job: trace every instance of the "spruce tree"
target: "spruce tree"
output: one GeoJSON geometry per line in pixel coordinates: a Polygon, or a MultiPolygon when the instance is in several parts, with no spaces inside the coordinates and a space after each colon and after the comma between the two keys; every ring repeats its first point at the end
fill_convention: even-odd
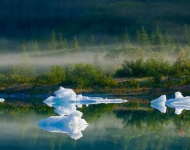
{"type": "Polygon", "coordinates": [[[184,27],[183,34],[184,40],[184,44],[188,46],[190,45],[190,33],[189,28],[187,24],[185,24],[184,27]]]}
{"type": "Polygon", "coordinates": [[[126,29],[123,35],[123,40],[125,44],[129,44],[130,42],[130,36],[127,31],[126,29]]]}
{"type": "Polygon", "coordinates": [[[136,33],[137,43],[143,48],[144,48],[149,44],[149,40],[147,32],[143,26],[140,31],[138,29],[136,33]]]}
{"type": "Polygon", "coordinates": [[[72,47],[74,52],[78,52],[81,51],[81,48],[79,44],[78,40],[76,36],[74,36],[72,42],[72,47]]]}
{"type": "Polygon", "coordinates": [[[40,51],[39,46],[37,41],[33,42],[33,50],[35,54],[40,54],[40,51]]]}
{"type": "Polygon", "coordinates": [[[57,45],[58,45],[56,38],[56,34],[54,30],[53,30],[50,37],[50,42],[49,46],[50,50],[54,50],[53,51],[57,49],[57,45]]]}
{"type": "Polygon", "coordinates": [[[148,40],[149,41],[147,32],[143,26],[141,29],[140,37],[141,43],[141,44],[145,46],[146,45],[148,44],[148,40]]]}
{"type": "Polygon", "coordinates": [[[61,33],[60,32],[59,41],[59,48],[62,52],[66,52],[68,47],[68,44],[66,38],[63,39],[63,37],[61,33]]]}

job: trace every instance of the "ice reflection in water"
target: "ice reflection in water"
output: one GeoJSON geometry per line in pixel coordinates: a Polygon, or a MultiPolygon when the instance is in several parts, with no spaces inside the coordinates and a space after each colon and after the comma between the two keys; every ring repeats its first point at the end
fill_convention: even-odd
{"type": "Polygon", "coordinates": [[[80,95],[76,95],[76,94],[72,89],[68,89],[61,87],[60,86],[60,90],[54,92],[55,96],[51,96],[44,101],[48,106],[53,107],[55,108],[55,112],[61,116],[54,116],[41,120],[38,124],[39,127],[46,130],[50,132],[58,132],[67,133],[72,138],[76,140],[82,137],[82,135],[81,131],[85,130],[85,129],[88,125],[88,124],[85,120],[81,118],[83,114],[82,113],[82,112],[77,111],[77,107],[82,107],[82,105],[86,105],[87,106],[91,104],[112,103],[120,103],[127,102],[127,100],[117,99],[104,99],[100,97],[89,97],[80,95]]]}
{"type": "Polygon", "coordinates": [[[83,119],[81,119],[82,115],[82,113],[78,111],[74,111],[68,116],[54,116],[41,120],[38,124],[38,126],[50,132],[56,132],[67,133],[71,138],[76,139],[78,139],[83,136],[82,135],[81,131],[85,130],[85,129],[88,125],[88,123],[83,119]]]}
{"type": "Polygon", "coordinates": [[[175,98],[173,99],[166,100],[166,95],[163,95],[156,99],[151,101],[151,107],[153,107],[157,109],[163,113],[167,112],[166,111],[166,106],[173,108],[175,108],[175,114],[179,115],[184,110],[190,110],[190,96],[186,96],[184,97],[180,92],[176,92],[175,94],[175,98]]]}

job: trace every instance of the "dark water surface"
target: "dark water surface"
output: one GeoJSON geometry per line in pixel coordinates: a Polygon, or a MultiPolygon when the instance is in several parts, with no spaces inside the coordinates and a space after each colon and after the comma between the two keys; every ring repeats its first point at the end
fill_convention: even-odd
{"type": "MultiPolygon", "coordinates": [[[[32,102],[23,102],[23,100],[12,101],[6,101],[0,104],[0,149],[3,150],[17,149],[22,150],[70,150],[74,149],[81,150],[104,150],[102,149],[111,150],[162,150],[167,149],[182,150],[186,150],[190,149],[190,111],[184,111],[179,115],[175,115],[173,108],[168,108],[166,113],[164,114],[155,109],[150,107],[150,102],[139,99],[137,100],[128,98],[129,102],[118,104],[102,104],[86,106],[76,109],[83,113],[82,119],[83,119],[88,123],[87,127],[81,130],[82,136],[76,140],[71,137],[68,133],[54,132],[50,132],[38,126],[39,121],[52,116],[58,116],[54,111],[54,109],[42,103],[38,103],[33,100],[32,102]]],[[[69,128],[71,124],[70,121],[68,126],[64,124],[60,126],[64,129],[69,126],[69,128]]]]}

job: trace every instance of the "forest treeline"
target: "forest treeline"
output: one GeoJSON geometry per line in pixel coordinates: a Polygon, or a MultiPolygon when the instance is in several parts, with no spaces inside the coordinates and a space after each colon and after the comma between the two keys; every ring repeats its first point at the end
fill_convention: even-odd
{"type": "Polygon", "coordinates": [[[0,50],[2,54],[19,53],[27,52],[33,54],[34,56],[38,56],[42,57],[47,56],[57,55],[76,52],[107,52],[107,58],[117,58],[120,54],[124,55],[129,54],[134,58],[145,55],[150,54],[150,52],[164,52],[164,54],[174,54],[174,55],[182,50],[188,50],[190,45],[190,25],[184,24],[182,29],[178,31],[179,35],[175,35],[175,32],[170,32],[166,29],[162,31],[157,25],[148,33],[148,29],[142,26],[133,32],[131,35],[126,28],[121,34],[116,34],[112,37],[109,37],[109,35],[101,36],[100,37],[90,33],[85,41],[83,37],[78,38],[75,34],[72,38],[67,38],[62,32],[57,32],[53,29],[45,41],[42,42],[37,40],[33,39],[29,42],[20,41],[19,43],[14,43],[4,42],[10,45],[2,44],[0,50]]]}
{"type": "Polygon", "coordinates": [[[170,87],[176,85],[185,85],[190,84],[190,58],[189,54],[184,52],[180,52],[178,58],[174,63],[170,63],[156,56],[149,58],[145,60],[141,59],[127,61],[123,62],[122,66],[114,71],[114,74],[108,74],[97,66],[92,64],[85,64],[81,63],[72,65],[68,67],[60,66],[52,66],[49,70],[42,74],[37,73],[36,69],[28,63],[22,64],[9,66],[9,68],[6,68],[6,72],[0,74],[0,79],[1,87],[7,88],[10,87],[17,87],[25,85],[25,86],[34,87],[44,85],[50,85],[57,84],[68,87],[77,88],[92,88],[96,89],[99,88],[103,89],[108,88],[129,88],[152,87],[170,87]],[[121,78],[120,82],[114,78],[121,78]]]}
{"type": "MultiPolygon", "coordinates": [[[[175,37],[179,35],[180,30],[182,29],[184,24],[190,24],[189,9],[190,4],[188,0],[100,0],[91,1],[87,0],[53,0],[40,1],[38,0],[7,0],[1,2],[0,9],[0,38],[16,41],[27,41],[34,39],[41,41],[45,40],[53,29],[58,33],[62,33],[66,38],[71,39],[75,35],[83,42],[87,41],[89,35],[93,34],[97,37],[103,39],[117,35],[122,35],[126,28],[130,34],[134,34],[137,29],[143,26],[147,29],[148,33],[151,33],[155,26],[159,26],[162,30],[164,29],[174,33],[175,37]]],[[[0,44],[6,44],[5,42],[0,44]]]]}
{"type": "MultiPolygon", "coordinates": [[[[148,34],[146,29],[143,27],[136,31],[135,41],[131,39],[131,35],[126,31],[124,32],[122,37],[115,37],[109,46],[105,46],[101,43],[97,47],[96,38],[93,34],[89,39],[89,45],[87,48],[83,47],[75,35],[70,42],[59,33],[59,37],[54,30],[53,30],[47,43],[47,49],[41,49],[41,47],[36,40],[32,45],[21,44],[21,56],[19,57],[20,63],[10,64],[8,60],[0,60],[8,62],[6,68],[1,67],[0,82],[2,87],[18,87],[26,84],[33,87],[42,85],[59,84],[63,86],[67,86],[79,88],[128,88],[151,87],[169,87],[175,85],[185,85],[190,83],[190,27],[186,23],[181,33],[180,42],[175,40],[167,31],[163,32],[157,27],[153,30],[151,34],[148,34]],[[95,55],[92,58],[94,59],[92,64],[84,63],[78,63],[70,65],[54,65],[48,70],[39,73],[39,69],[32,65],[30,62],[37,57],[41,59],[53,57],[61,57],[68,54],[78,54],[87,51],[89,47],[93,51],[95,55]],[[115,65],[115,67],[102,69],[103,64],[99,58],[99,52],[104,55],[104,59],[109,60],[109,63],[115,65]],[[115,78],[121,78],[122,82],[118,82],[115,78]],[[167,60],[168,55],[173,60],[167,60]],[[117,62],[122,60],[123,61],[121,65],[117,62]],[[143,80],[138,80],[139,78],[143,78],[143,80]]],[[[71,59],[75,59],[71,55],[71,59]]]]}

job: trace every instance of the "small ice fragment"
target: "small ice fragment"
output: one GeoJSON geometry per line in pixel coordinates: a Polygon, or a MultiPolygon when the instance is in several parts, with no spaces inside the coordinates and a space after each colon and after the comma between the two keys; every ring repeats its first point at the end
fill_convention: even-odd
{"type": "Polygon", "coordinates": [[[179,98],[183,98],[183,96],[181,92],[175,92],[175,99],[179,98]]]}
{"type": "Polygon", "coordinates": [[[5,100],[2,98],[0,98],[0,102],[4,102],[5,100]]]}
{"type": "Polygon", "coordinates": [[[165,103],[166,101],[166,95],[161,95],[160,97],[156,99],[151,101],[151,103],[165,103]]]}

